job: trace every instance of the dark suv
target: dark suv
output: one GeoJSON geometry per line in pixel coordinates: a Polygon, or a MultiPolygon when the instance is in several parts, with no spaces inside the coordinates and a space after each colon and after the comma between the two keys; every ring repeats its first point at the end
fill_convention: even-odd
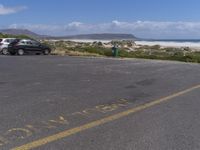
{"type": "Polygon", "coordinates": [[[51,48],[37,41],[28,39],[17,39],[15,40],[11,43],[8,45],[8,51],[11,55],[15,55],[15,54],[19,55],[23,55],[28,53],[41,54],[47,55],[50,54],[51,50],[51,48]]]}

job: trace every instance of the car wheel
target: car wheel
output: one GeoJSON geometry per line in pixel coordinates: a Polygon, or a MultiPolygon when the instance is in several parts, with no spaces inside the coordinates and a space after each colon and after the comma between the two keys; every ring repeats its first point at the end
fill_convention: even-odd
{"type": "Polygon", "coordinates": [[[4,55],[8,55],[8,49],[7,48],[3,48],[2,51],[3,56],[4,55]]]}
{"type": "Polygon", "coordinates": [[[49,49],[45,49],[43,53],[45,54],[43,55],[49,55],[50,52],[49,49]]]}
{"type": "Polygon", "coordinates": [[[17,52],[17,54],[21,56],[24,55],[24,50],[23,49],[19,49],[17,52]]]}

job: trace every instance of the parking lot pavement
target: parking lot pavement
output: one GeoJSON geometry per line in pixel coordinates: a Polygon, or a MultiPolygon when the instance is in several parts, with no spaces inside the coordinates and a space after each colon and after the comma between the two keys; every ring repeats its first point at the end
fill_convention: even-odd
{"type": "Polygon", "coordinates": [[[150,149],[154,150],[165,149],[199,149],[200,130],[198,118],[200,117],[199,102],[198,98],[200,89],[199,80],[200,68],[198,64],[190,64],[175,62],[132,59],[89,58],[73,57],[45,56],[25,56],[21,57],[15,56],[0,56],[0,116],[1,120],[0,127],[0,149],[46,149],[80,150],[85,149],[114,150],[150,149]]]}

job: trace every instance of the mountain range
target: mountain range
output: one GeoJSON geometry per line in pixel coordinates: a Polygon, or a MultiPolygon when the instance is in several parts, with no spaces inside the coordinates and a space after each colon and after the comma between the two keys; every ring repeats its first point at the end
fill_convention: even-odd
{"type": "Polygon", "coordinates": [[[38,34],[26,29],[0,29],[0,33],[14,35],[26,35],[34,38],[41,39],[53,39],[57,40],[68,39],[75,39],[98,40],[134,40],[138,39],[138,38],[131,34],[121,34],[111,33],[93,34],[85,34],[77,35],[59,36],[54,36],[42,35],[38,34]]]}

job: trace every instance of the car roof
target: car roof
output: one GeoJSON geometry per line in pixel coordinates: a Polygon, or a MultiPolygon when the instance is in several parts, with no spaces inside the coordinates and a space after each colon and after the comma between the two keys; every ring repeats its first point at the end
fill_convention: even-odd
{"type": "Polygon", "coordinates": [[[34,41],[36,40],[28,39],[20,39],[20,41],[34,41]]]}
{"type": "Polygon", "coordinates": [[[10,39],[8,40],[13,39],[13,40],[17,38],[0,38],[3,40],[10,39]]]}

